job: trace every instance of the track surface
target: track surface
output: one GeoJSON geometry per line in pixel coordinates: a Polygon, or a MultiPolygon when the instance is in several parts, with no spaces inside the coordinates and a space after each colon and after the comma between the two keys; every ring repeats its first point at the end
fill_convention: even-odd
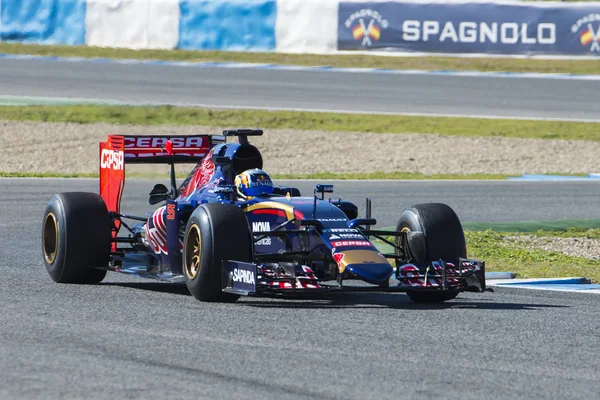
{"type": "MultiPolygon", "coordinates": [[[[283,399],[318,398],[322,399],[409,398],[482,399],[593,398],[599,393],[600,297],[502,289],[494,293],[464,295],[444,305],[418,306],[402,295],[362,294],[312,300],[245,299],[229,305],[199,303],[182,288],[109,274],[104,283],[96,286],[59,285],[51,282],[41,263],[40,238],[41,217],[47,200],[56,191],[94,190],[96,185],[93,180],[0,180],[0,268],[2,275],[0,326],[0,398],[264,398],[283,399]]],[[[123,203],[127,210],[150,209],[145,199],[152,182],[131,182],[123,203]]],[[[456,202],[468,209],[478,203],[467,196],[456,196],[450,203],[456,202]]],[[[433,193],[438,183],[429,182],[421,194],[433,193]]],[[[461,193],[464,183],[454,183],[455,192],[461,193]]],[[[516,199],[524,195],[515,188],[512,197],[516,199]]],[[[412,202],[412,198],[399,196],[399,202],[412,202]]],[[[406,182],[407,191],[420,185],[406,182]]],[[[494,215],[479,214],[477,218],[491,219],[494,215]]],[[[512,206],[515,212],[525,205],[518,203],[512,206]]],[[[559,193],[556,204],[565,199],[559,193]]]]}
{"type": "Polygon", "coordinates": [[[313,110],[330,110],[360,112],[413,113],[544,118],[595,119],[600,109],[597,99],[600,81],[555,80],[551,79],[411,75],[246,69],[192,68],[161,65],[152,65],[30,60],[1,60],[0,65],[0,94],[5,95],[100,99],[136,103],[160,103],[232,107],[289,108],[313,110]]]}

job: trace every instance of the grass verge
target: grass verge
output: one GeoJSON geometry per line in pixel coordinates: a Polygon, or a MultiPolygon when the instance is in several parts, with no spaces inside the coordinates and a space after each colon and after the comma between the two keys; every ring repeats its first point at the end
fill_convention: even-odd
{"type": "MultiPolygon", "coordinates": [[[[422,174],[405,172],[399,172],[389,173],[377,172],[375,173],[342,173],[338,174],[328,173],[300,174],[272,174],[273,179],[310,179],[333,180],[380,180],[384,179],[401,180],[433,180],[437,179],[452,180],[506,179],[507,175],[485,174],[459,175],[443,174],[426,175],[422,174]]],[[[23,177],[40,178],[98,178],[98,173],[73,173],[65,174],[61,173],[17,172],[4,172],[0,171],[0,177],[11,178],[23,177]]],[[[147,174],[146,173],[127,173],[127,178],[158,179],[168,179],[168,174],[147,174]]],[[[177,174],[177,179],[183,179],[187,177],[187,174],[177,174]]]]}
{"type": "Polygon", "coordinates": [[[550,60],[528,59],[494,58],[428,57],[398,57],[355,54],[345,55],[323,55],[233,52],[168,50],[141,50],[72,46],[28,45],[22,44],[0,43],[0,53],[15,54],[29,54],[47,56],[97,58],[186,61],[195,62],[240,62],[281,64],[292,65],[400,69],[437,70],[460,70],[523,72],[590,74],[600,74],[600,63],[595,60],[550,60]]]}
{"type": "Polygon", "coordinates": [[[488,223],[481,223],[467,222],[462,224],[464,230],[475,231],[482,231],[491,230],[495,232],[524,233],[532,235],[538,232],[553,231],[553,236],[570,237],[581,237],[579,236],[568,236],[577,232],[587,232],[596,229],[600,229],[600,220],[590,219],[583,220],[572,219],[568,220],[542,221],[526,221],[499,223],[500,222],[488,223]]]}
{"type": "MultiPolygon", "coordinates": [[[[465,231],[469,257],[486,260],[486,269],[490,271],[509,271],[517,274],[517,278],[585,277],[596,283],[600,283],[600,261],[566,255],[558,252],[550,252],[539,249],[529,249],[505,243],[505,237],[512,234],[496,232],[490,230],[481,232],[465,231]]],[[[584,237],[600,238],[600,230],[586,231],[568,230],[570,231],[539,231],[534,234],[539,236],[584,237]]]]}
{"type": "Polygon", "coordinates": [[[403,116],[363,114],[345,114],[310,112],[252,110],[215,110],[196,108],[165,106],[106,106],[84,105],[60,105],[58,106],[0,106],[0,120],[26,120],[52,122],[96,123],[156,125],[198,125],[205,126],[238,127],[248,126],[269,129],[286,129],[386,133],[412,133],[519,138],[582,140],[600,141],[600,123],[586,123],[555,121],[529,121],[525,120],[403,116]]]}
{"type": "Polygon", "coordinates": [[[5,178],[98,178],[98,173],[72,173],[34,172],[6,172],[0,171],[0,177],[5,178]]]}

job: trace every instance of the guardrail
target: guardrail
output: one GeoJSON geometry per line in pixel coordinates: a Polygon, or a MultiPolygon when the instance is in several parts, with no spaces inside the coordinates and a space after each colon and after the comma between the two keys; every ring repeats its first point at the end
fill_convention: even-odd
{"type": "Polygon", "coordinates": [[[499,1],[492,2],[434,1],[397,1],[283,0],[1,0],[0,5],[0,40],[28,43],[82,45],[139,49],[177,49],[327,53],[342,51],[380,51],[525,55],[531,54],[600,56],[600,2],[575,3],[499,1]]]}

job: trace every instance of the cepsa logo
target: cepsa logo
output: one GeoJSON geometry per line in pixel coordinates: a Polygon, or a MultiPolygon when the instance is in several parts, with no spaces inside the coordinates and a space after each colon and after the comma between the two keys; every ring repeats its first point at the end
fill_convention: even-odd
{"type": "Polygon", "coordinates": [[[383,18],[379,12],[371,9],[362,9],[352,14],[344,23],[344,26],[349,29],[352,29],[352,35],[355,40],[362,40],[361,45],[364,47],[368,47],[372,45],[371,39],[378,41],[381,35],[381,30],[385,29],[389,26],[389,22],[383,18]],[[364,22],[368,20],[368,23],[364,22]]]}
{"type": "Polygon", "coordinates": [[[126,150],[126,158],[151,157],[162,156],[166,155],[166,150],[162,150],[169,138],[173,144],[173,149],[174,153],[180,156],[187,156],[200,157],[204,156],[208,146],[208,140],[202,137],[170,137],[172,138],[162,137],[147,136],[145,137],[125,137],[124,146],[126,150]],[[206,147],[202,148],[204,142],[206,147]]]}
{"type": "Polygon", "coordinates": [[[416,42],[421,41],[426,42],[430,41],[464,43],[474,43],[529,44],[537,44],[550,45],[556,43],[556,25],[552,23],[540,23],[531,30],[528,23],[507,22],[503,23],[493,23],[465,21],[458,22],[448,21],[442,25],[439,21],[428,20],[424,21],[412,20],[405,20],[402,25],[402,38],[406,41],[416,42]],[[532,30],[536,34],[531,34],[532,30]]]}
{"type": "Polygon", "coordinates": [[[188,148],[193,149],[202,147],[203,143],[203,137],[173,137],[169,138],[163,137],[155,137],[149,136],[147,137],[125,137],[124,148],[160,148],[166,144],[167,140],[171,140],[174,148],[188,148]]]}
{"type": "Polygon", "coordinates": [[[592,13],[578,20],[571,28],[571,32],[574,34],[579,34],[579,38],[581,45],[585,47],[589,46],[589,52],[600,52],[600,13],[592,13]]]}
{"type": "Polygon", "coordinates": [[[118,151],[106,149],[103,149],[101,153],[100,160],[100,164],[101,168],[108,168],[116,170],[124,170],[124,155],[123,151],[118,151]]]}
{"type": "Polygon", "coordinates": [[[347,241],[335,241],[330,244],[334,247],[342,247],[359,246],[363,246],[372,247],[372,245],[369,241],[363,240],[351,240],[347,241]]]}

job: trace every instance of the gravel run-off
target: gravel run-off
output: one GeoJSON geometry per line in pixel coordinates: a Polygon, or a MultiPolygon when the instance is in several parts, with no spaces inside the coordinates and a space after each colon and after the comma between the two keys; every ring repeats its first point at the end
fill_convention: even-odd
{"type": "MultiPolygon", "coordinates": [[[[477,173],[519,175],[526,173],[588,173],[597,171],[600,142],[504,138],[498,137],[468,137],[410,133],[390,134],[309,131],[276,129],[266,130],[263,137],[252,138],[251,142],[261,150],[264,160],[264,169],[273,174],[307,174],[321,172],[344,173],[395,172],[411,172],[427,174],[473,174],[477,173]]],[[[0,121],[0,137],[4,147],[0,161],[0,172],[94,173],[98,171],[98,142],[106,139],[109,134],[219,134],[225,127],[179,126],[136,126],[103,124],[49,123],[24,121],[0,121]]],[[[140,173],[162,172],[164,168],[154,166],[140,169],[140,173]]]]}

